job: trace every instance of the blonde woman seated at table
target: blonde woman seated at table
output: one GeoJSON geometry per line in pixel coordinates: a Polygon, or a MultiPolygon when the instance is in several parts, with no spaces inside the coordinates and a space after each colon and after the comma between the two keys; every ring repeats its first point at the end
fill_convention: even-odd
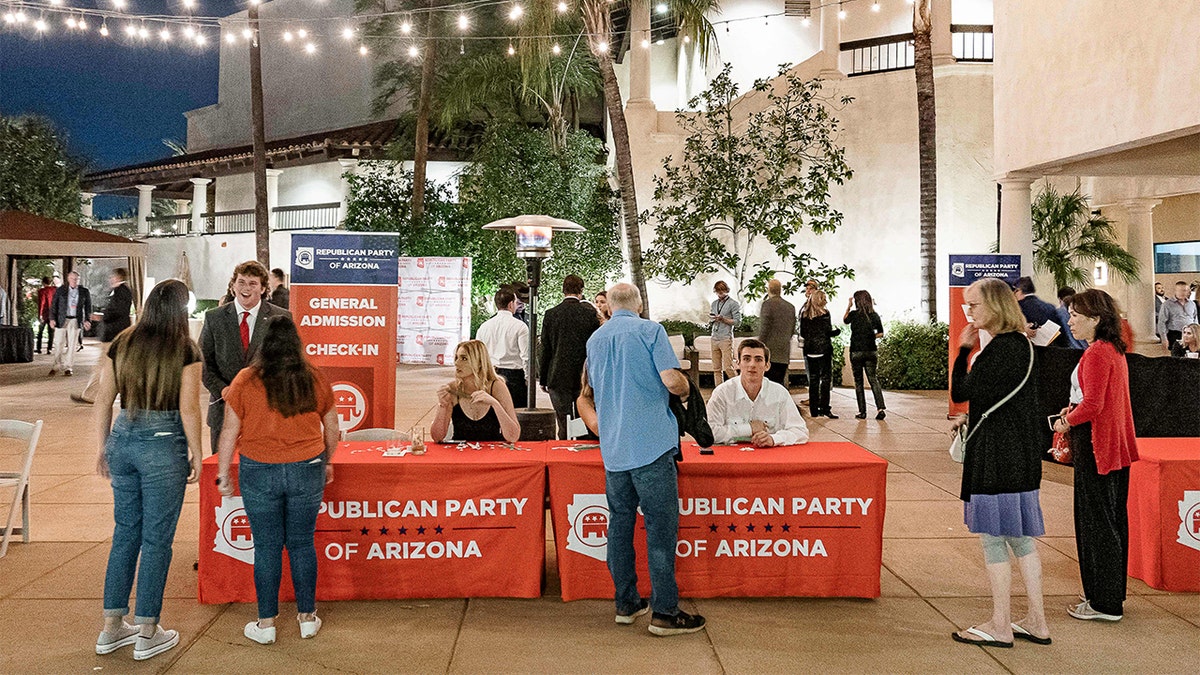
{"type": "Polygon", "coordinates": [[[439,406],[431,428],[431,437],[434,442],[454,441],[518,441],[521,432],[511,397],[505,382],[496,375],[484,343],[476,339],[459,343],[455,352],[455,379],[437,390],[439,406]]]}
{"type": "Polygon", "coordinates": [[[599,434],[598,416],[595,407],[594,391],[589,384],[586,362],[581,377],[581,389],[576,401],[576,410],[579,417],[584,423],[593,438],[588,440],[598,440],[599,434]]]}
{"type": "Polygon", "coordinates": [[[1178,358],[1200,358],[1200,325],[1194,323],[1186,326],[1182,329],[1181,337],[1171,348],[1171,356],[1178,358]]]}
{"type": "Polygon", "coordinates": [[[770,363],[770,353],[766,345],[757,339],[747,338],[740,343],[736,362],[740,371],[739,376],[727,380],[716,387],[707,405],[708,419],[716,444],[723,445],[748,442],[757,447],[804,444],[808,439],[807,427],[787,389],[781,385],[764,377],[770,363]]]}

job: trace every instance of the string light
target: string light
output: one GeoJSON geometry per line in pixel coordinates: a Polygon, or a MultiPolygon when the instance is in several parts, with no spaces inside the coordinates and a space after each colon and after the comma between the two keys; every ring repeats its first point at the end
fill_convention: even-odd
{"type": "Polygon", "coordinates": [[[149,30],[143,26],[138,29],[138,36],[144,40],[149,37],[149,30]]]}
{"type": "Polygon", "coordinates": [[[125,25],[125,32],[128,36],[132,37],[136,36],[137,32],[136,26],[132,24],[125,25]]]}
{"type": "Polygon", "coordinates": [[[514,4],[510,10],[509,15],[509,20],[516,21],[520,19],[524,12],[523,7],[519,4],[514,4]]]}
{"type": "Polygon", "coordinates": [[[609,44],[605,41],[599,41],[596,46],[598,51],[602,53],[608,53],[609,44]]]}
{"type": "Polygon", "coordinates": [[[105,21],[99,30],[99,34],[104,37],[109,36],[109,31],[105,21]]]}
{"type": "Polygon", "coordinates": [[[285,31],[282,36],[284,41],[289,43],[293,41],[293,33],[290,31],[285,31]]]}
{"type": "Polygon", "coordinates": [[[198,46],[205,46],[207,43],[207,38],[201,33],[197,33],[195,41],[198,46]]]}
{"type": "Polygon", "coordinates": [[[76,19],[72,15],[65,20],[65,24],[71,29],[75,29],[77,25],[76,19]]]}
{"type": "Polygon", "coordinates": [[[803,27],[807,28],[811,26],[811,19],[808,17],[806,17],[802,19],[801,23],[803,27]]]}
{"type": "Polygon", "coordinates": [[[647,39],[643,39],[641,42],[641,47],[647,50],[650,46],[650,41],[647,39]]]}
{"type": "Polygon", "coordinates": [[[12,24],[16,22],[16,18],[13,12],[9,11],[4,14],[3,19],[5,23],[12,24]]]}
{"type": "Polygon", "coordinates": [[[306,39],[308,35],[307,29],[302,28],[297,30],[296,34],[299,39],[306,39]]]}
{"type": "Polygon", "coordinates": [[[113,0],[112,4],[113,4],[114,8],[118,10],[122,10],[126,9],[127,5],[127,0],[113,0]]]}
{"type": "Polygon", "coordinates": [[[164,27],[159,33],[160,39],[164,42],[169,42],[172,36],[169,30],[164,27]]]}
{"type": "Polygon", "coordinates": [[[871,7],[871,11],[877,13],[881,10],[880,6],[878,2],[874,2],[871,7]]]}
{"type": "Polygon", "coordinates": [[[225,40],[229,44],[236,44],[236,35],[231,32],[226,34],[225,40]]]}
{"type": "Polygon", "coordinates": [[[412,58],[417,58],[420,54],[419,48],[415,45],[411,45],[408,49],[408,55],[412,58]]]}
{"type": "Polygon", "coordinates": [[[342,37],[347,40],[353,39],[355,35],[354,29],[350,27],[345,27],[342,31],[342,37]]]}
{"type": "Polygon", "coordinates": [[[305,51],[309,54],[313,54],[316,52],[316,48],[315,44],[310,42],[305,45],[305,51]]]}
{"type": "Polygon", "coordinates": [[[514,45],[510,42],[507,49],[507,53],[510,57],[511,56],[515,55],[516,51],[514,45]]]}
{"type": "Polygon", "coordinates": [[[248,28],[244,28],[241,32],[242,37],[246,40],[250,40],[253,35],[253,31],[248,28]]]}
{"type": "Polygon", "coordinates": [[[184,29],[183,33],[186,37],[190,39],[194,37],[196,33],[195,29],[189,24],[184,29]]]}
{"type": "Polygon", "coordinates": [[[79,30],[87,31],[88,26],[83,17],[81,16],[77,22],[77,26],[79,30]]]}
{"type": "Polygon", "coordinates": [[[358,50],[360,55],[364,56],[368,55],[369,51],[366,45],[360,45],[359,50],[358,50]]]}
{"type": "Polygon", "coordinates": [[[690,43],[691,40],[689,35],[684,35],[683,38],[683,42],[686,44],[690,43]]]}
{"type": "Polygon", "coordinates": [[[560,1],[557,6],[557,11],[560,13],[565,13],[569,10],[568,4],[564,1],[560,1]]]}
{"type": "Polygon", "coordinates": [[[843,20],[847,17],[847,13],[846,10],[842,9],[840,11],[839,9],[837,16],[839,20],[843,20]]]}
{"type": "Polygon", "coordinates": [[[656,13],[661,14],[666,14],[668,10],[668,5],[664,3],[660,3],[655,6],[656,13]]]}
{"type": "Polygon", "coordinates": [[[412,28],[412,24],[409,20],[405,19],[400,25],[399,29],[402,34],[407,34],[411,33],[412,28]]]}
{"type": "Polygon", "coordinates": [[[49,0],[50,4],[53,6],[60,6],[63,4],[63,0],[49,0]]]}
{"type": "Polygon", "coordinates": [[[469,17],[464,13],[462,13],[458,16],[457,23],[459,29],[464,31],[468,29],[470,24],[469,17]]]}
{"type": "Polygon", "coordinates": [[[553,54],[558,55],[561,53],[561,48],[559,44],[558,43],[554,43],[551,50],[553,54]]]}
{"type": "Polygon", "coordinates": [[[35,29],[40,32],[46,32],[48,29],[48,25],[43,18],[38,18],[33,24],[35,29]]]}

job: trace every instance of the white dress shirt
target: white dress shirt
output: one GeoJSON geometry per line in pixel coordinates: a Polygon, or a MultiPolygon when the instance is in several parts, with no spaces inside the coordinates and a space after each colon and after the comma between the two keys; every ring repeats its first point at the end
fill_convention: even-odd
{"type": "Polygon", "coordinates": [[[514,317],[512,313],[506,310],[499,310],[496,315],[484,322],[477,331],[476,338],[485,344],[494,367],[509,369],[525,369],[529,359],[529,328],[525,323],[514,317]]]}
{"type": "Polygon", "coordinates": [[[768,432],[776,445],[794,445],[806,443],[808,439],[807,427],[787,389],[779,384],[764,378],[761,389],[756,399],[751,400],[742,385],[740,376],[725,381],[715,388],[707,405],[708,418],[716,444],[731,444],[749,440],[752,435],[750,423],[752,419],[761,420],[766,423],[768,432]]]}

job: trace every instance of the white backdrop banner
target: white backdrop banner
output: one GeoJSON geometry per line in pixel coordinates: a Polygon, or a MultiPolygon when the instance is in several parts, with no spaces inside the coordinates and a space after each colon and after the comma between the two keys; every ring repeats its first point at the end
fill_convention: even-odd
{"type": "Polygon", "coordinates": [[[472,262],[470,258],[400,257],[399,262],[398,326],[397,345],[399,363],[453,365],[453,351],[459,342],[469,339],[471,307],[472,262]]]}

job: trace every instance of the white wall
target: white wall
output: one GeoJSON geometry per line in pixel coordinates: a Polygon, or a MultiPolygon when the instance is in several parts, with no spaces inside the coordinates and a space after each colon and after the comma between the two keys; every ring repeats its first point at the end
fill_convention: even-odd
{"type": "Polygon", "coordinates": [[[1200,6],[1176,0],[1089,0],[1085,2],[1048,2],[1044,0],[995,0],[995,125],[996,172],[1002,174],[1141,141],[1185,129],[1200,129],[1200,53],[1195,36],[1200,33],[1200,6]]]}

